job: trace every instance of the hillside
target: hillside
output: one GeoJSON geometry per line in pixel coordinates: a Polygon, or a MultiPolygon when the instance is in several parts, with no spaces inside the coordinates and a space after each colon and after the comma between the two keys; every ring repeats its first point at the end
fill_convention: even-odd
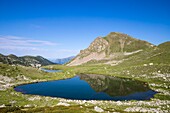
{"type": "Polygon", "coordinates": [[[72,66],[81,65],[87,63],[102,63],[106,64],[115,65],[119,64],[123,59],[128,57],[129,56],[137,54],[147,50],[153,50],[157,47],[156,46],[148,42],[142,40],[136,39],[126,34],[114,32],[111,32],[110,34],[105,37],[99,37],[94,40],[87,49],[83,50],[79,51],[81,52],[66,66],[72,66]]]}
{"type": "Polygon", "coordinates": [[[17,65],[30,66],[34,67],[38,67],[52,64],[55,64],[50,61],[40,56],[35,56],[37,57],[32,56],[28,56],[18,57],[15,55],[11,54],[6,56],[1,54],[0,55],[0,63],[6,64],[17,65]]]}

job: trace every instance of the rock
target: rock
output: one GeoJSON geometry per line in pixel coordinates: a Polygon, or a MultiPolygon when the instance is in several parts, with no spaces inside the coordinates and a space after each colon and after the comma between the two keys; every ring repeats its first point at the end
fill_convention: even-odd
{"type": "Polygon", "coordinates": [[[32,105],[31,105],[27,104],[29,105],[24,105],[24,107],[32,107],[32,105]]]}
{"type": "Polygon", "coordinates": [[[89,61],[94,60],[100,60],[106,57],[106,55],[104,51],[106,50],[109,44],[104,38],[100,37],[99,37],[95,39],[90,45],[87,49],[83,50],[81,50],[77,57],[68,64],[67,65],[67,66],[71,66],[80,65],[89,61]]]}
{"type": "Polygon", "coordinates": [[[147,64],[144,64],[144,66],[147,66],[147,64]]]}
{"type": "Polygon", "coordinates": [[[95,106],[94,109],[96,112],[103,112],[105,111],[101,108],[97,106],[95,106]]]}
{"type": "Polygon", "coordinates": [[[38,96],[34,96],[36,97],[31,97],[27,99],[30,101],[38,100],[42,99],[38,96]]]}
{"type": "Polygon", "coordinates": [[[0,108],[6,107],[4,103],[3,105],[0,105],[0,108]]]}
{"type": "Polygon", "coordinates": [[[153,63],[149,63],[150,66],[154,64],[153,63]]]}
{"type": "Polygon", "coordinates": [[[56,105],[59,106],[70,106],[70,104],[62,102],[60,102],[56,105]]]}

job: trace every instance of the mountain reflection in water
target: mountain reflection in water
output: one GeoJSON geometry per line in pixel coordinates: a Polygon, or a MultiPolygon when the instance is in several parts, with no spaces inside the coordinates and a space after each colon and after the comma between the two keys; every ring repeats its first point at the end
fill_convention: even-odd
{"type": "Polygon", "coordinates": [[[83,75],[81,74],[69,79],[43,82],[28,84],[22,85],[15,87],[15,91],[21,92],[25,94],[29,94],[47,96],[64,98],[68,99],[85,100],[116,100],[114,101],[121,100],[147,100],[153,97],[156,92],[152,90],[151,91],[146,83],[133,80],[129,79],[124,79],[115,77],[100,75],[93,75],[89,74],[87,75],[83,75]]]}
{"type": "Polygon", "coordinates": [[[81,80],[85,80],[96,92],[102,92],[106,93],[110,96],[125,96],[133,93],[140,92],[144,92],[150,90],[148,86],[148,84],[146,84],[146,83],[133,80],[129,79],[125,79],[116,77],[100,75],[88,74],[89,75],[81,74],[83,75],[79,75],[81,80]]]}

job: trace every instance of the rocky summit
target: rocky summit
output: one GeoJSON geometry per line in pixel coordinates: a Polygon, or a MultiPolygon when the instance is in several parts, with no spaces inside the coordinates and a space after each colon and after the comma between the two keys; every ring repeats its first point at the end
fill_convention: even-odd
{"type": "Polygon", "coordinates": [[[156,46],[148,42],[134,38],[126,34],[114,32],[111,32],[110,34],[104,37],[97,37],[90,45],[87,49],[83,50],[81,50],[79,54],[69,63],[68,62],[67,66],[73,66],[80,65],[88,63],[99,63],[97,62],[114,65],[119,63],[125,57],[131,55],[136,54],[140,52],[144,51],[148,49],[154,49],[156,46]]]}

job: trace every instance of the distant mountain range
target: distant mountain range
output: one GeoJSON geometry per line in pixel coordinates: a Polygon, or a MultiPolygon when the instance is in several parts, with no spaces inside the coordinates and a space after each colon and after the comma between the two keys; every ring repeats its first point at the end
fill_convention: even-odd
{"type": "Polygon", "coordinates": [[[41,56],[35,56],[37,57],[31,56],[27,56],[19,57],[15,55],[11,54],[6,56],[1,54],[0,55],[0,63],[6,64],[17,65],[30,66],[34,67],[38,67],[48,65],[54,64],[54,63],[46,59],[41,56]]]}
{"type": "Polygon", "coordinates": [[[99,37],[94,40],[87,49],[83,50],[81,50],[79,54],[71,61],[66,65],[68,66],[85,65],[92,64],[96,64],[94,65],[101,64],[111,65],[112,66],[117,65],[126,61],[131,63],[134,62],[147,62],[152,61],[152,62],[156,61],[163,62],[165,63],[170,61],[170,57],[168,57],[168,55],[170,56],[170,42],[166,42],[161,44],[157,46],[150,43],[146,41],[137,39],[130,36],[126,34],[115,32],[111,32],[111,33],[104,37],[99,37]]]}
{"type": "Polygon", "coordinates": [[[50,61],[54,63],[61,64],[65,64],[71,61],[75,56],[72,56],[70,57],[58,59],[51,59],[50,61]]]}

